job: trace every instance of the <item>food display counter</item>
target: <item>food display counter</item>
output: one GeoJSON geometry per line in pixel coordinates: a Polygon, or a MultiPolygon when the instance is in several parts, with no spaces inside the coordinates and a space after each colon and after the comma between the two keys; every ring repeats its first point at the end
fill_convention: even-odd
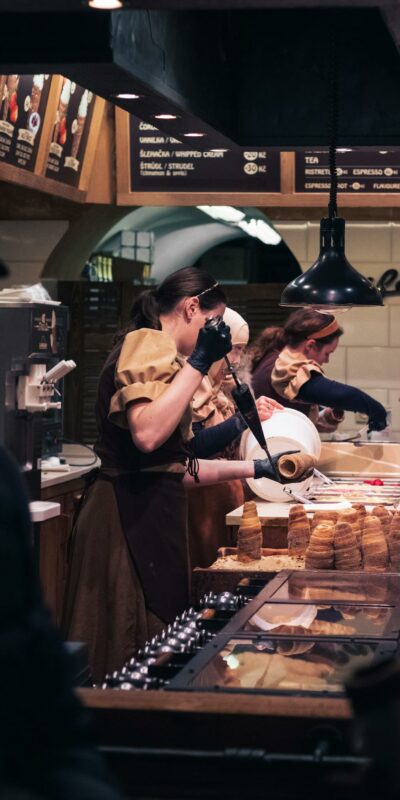
{"type": "MultiPolygon", "coordinates": [[[[312,780],[314,790],[323,790],[331,780],[344,798],[368,780],[369,754],[357,752],[352,739],[353,717],[345,686],[359,670],[373,671],[389,663],[398,652],[400,629],[400,574],[325,573],[288,570],[270,579],[242,579],[233,593],[207,594],[197,608],[188,609],[160,635],[153,638],[137,656],[107,678],[101,688],[80,690],[81,697],[94,714],[98,740],[114,768],[121,771],[121,752],[159,768],[166,748],[183,770],[195,752],[198,766],[213,762],[212,770],[224,773],[227,792],[236,778],[236,769],[230,770],[229,752],[252,770],[251,775],[259,790],[259,780],[274,777],[280,782],[282,797],[296,796],[296,780],[312,780]]],[[[183,773],[177,772],[175,785],[183,773]]]]}

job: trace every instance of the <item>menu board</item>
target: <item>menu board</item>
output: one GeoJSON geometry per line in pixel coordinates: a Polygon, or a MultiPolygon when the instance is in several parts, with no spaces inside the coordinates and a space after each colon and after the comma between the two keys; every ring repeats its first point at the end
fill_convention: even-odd
{"type": "Polygon", "coordinates": [[[229,150],[218,149],[212,150],[195,149],[162,132],[152,125],[130,115],[130,138],[131,192],[156,191],[179,191],[183,192],[208,191],[280,192],[280,152],[261,149],[236,147],[229,150]]]}
{"type": "Polygon", "coordinates": [[[39,143],[40,135],[51,82],[50,76],[41,74],[33,75],[15,75],[0,75],[0,164],[5,162],[23,169],[33,170],[39,143]]]}
{"type": "Polygon", "coordinates": [[[94,105],[94,97],[92,93],[67,78],[63,78],[59,99],[55,116],[46,170],[46,177],[74,186],[78,186],[94,105]]]}
{"type": "MultiPolygon", "coordinates": [[[[337,161],[338,191],[346,193],[369,193],[373,194],[386,193],[400,193],[400,149],[368,151],[344,148],[337,151],[337,161]]],[[[295,192],[312,193],[329,192],[330,185],[329,172],[329,151],[322,150],[307,150],[297,151],[295,155],[295,192]]]]}

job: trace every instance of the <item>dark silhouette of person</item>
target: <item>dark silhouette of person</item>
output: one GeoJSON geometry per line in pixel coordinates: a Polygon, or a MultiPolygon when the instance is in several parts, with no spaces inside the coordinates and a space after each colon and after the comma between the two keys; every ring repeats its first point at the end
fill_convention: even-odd
{"type": "Polygon", "coordinates": [[[33,559],[32,530],[24,484],[17,464],[4,448],[0,447],[0,798],[37,798],[41,800],[116,800],[120,797],[93,744],[90,720],[73,691],[70,658],[43,602],[33,559]]]}

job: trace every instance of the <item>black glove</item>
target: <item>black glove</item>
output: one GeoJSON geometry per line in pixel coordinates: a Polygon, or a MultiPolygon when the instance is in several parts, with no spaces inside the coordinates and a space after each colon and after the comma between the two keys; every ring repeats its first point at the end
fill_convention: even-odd
{"type": "Polygon", "coordinates": [[[188,363],[195,369],[205,375],[207,374],[212,364],[221,359],[232,349],[232,345],[230,332],[230,328],[226,325],[221,317],[216,317],[206,321],[205,325],[199,332],[197,342],[194,350],[188,359],[188,363]]]}
{"type": "Polygon", "coordinates": [[[387,426],[387,418],[386,411],[384,415],[374,416],[370,416],[369,419],[368,432],[375,431],[380,431],[384,430],[387,426]]]}
{"type": "Polygon", "coordinates": [[[300,452],[298,449],[294,451],[287,451],[281,452],[273,456],[271,456],[272,466],[268,458],[254,460],[254,476],[256,479],[261,478],[268,478],[277,482],[284,483],[293,483],[293,480],[282,477],[279,473],[277,463],[281,456],[288,455],[300,452]]]}

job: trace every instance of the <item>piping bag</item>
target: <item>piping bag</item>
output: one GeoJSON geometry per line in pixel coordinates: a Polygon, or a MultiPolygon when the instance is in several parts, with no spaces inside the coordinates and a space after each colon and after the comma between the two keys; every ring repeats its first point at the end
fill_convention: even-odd
{"type": "Polygon", "coordinates": [[[264,450],[270,463],[273,473],[276,477],[277,481],[281,482],[281,477],[273,462],[264,433],[254,398],[248,385],[239,381],[234,368],[226,355],[225,360],[227,364],[229,371],[235,382],[236,386],[231,392],[232,397],[240,413],[244,419],[248,427],[253,434],[261,448],[264,450]]]}
{"type": "MultiPolygon", "coordinates": [[[[233,378],[236,385],[231,394],[237,407],[247,426],[255,437],[258,443],[267,455],[272,471],[278,482],[282,482],[279,473],[274,464],[264,434],[255,401],[248,385],[239,381],[235,369],[226,355],[224,359],[233,378]]],[[[206,320],[205,328],[218,328],[223,319],[220,315],[206,320]]]]}

